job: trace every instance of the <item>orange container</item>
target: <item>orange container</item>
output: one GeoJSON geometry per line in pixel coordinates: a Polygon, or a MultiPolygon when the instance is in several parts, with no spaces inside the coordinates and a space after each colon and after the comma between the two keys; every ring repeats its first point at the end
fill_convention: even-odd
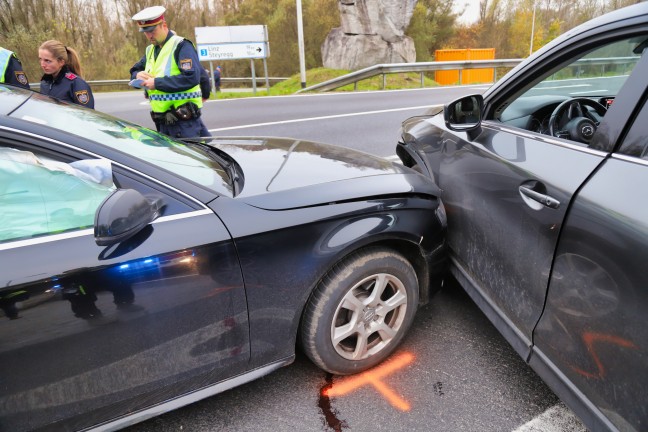
{"type": "MultiPolygon", "coordinates": [[[[462,70],[460,75],[459,70],[435,71],[435,80],[438,84],[443,85],[471,84],[480,83],[492,83],[494,80],[494,68],[487,69],[466,69],[462,70]]],[[[491,60],[495,58],[495,48],[486,48],[484,49],[447,49],[435,51],[435,61],[454,61],[477,60],[491,60]]]]}

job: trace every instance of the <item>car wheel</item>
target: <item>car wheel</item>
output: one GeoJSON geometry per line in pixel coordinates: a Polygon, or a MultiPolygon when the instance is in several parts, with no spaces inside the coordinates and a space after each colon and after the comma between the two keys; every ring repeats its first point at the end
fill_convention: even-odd
{"type": "Polygon", "coordinates": [[[301,330],[302,348],[311,360],[319,367],[334,374],[342,375],[356,373],[375,366],[389,356],[401,341],[413,320],[418,303],[418,280],[412,265],[400,254],[392,250],[379,248],[369,248],[353,254],[334,266],[317,286],[305,309],[301,330]]]}

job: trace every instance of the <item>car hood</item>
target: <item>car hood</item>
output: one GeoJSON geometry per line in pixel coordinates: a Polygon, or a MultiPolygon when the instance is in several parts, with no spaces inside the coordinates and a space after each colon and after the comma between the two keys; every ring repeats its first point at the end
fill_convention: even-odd
{"type": "Polygon", "coordinates": [[[239,166],[244,178],[243,185],[236,198],[256,207],[268,209],[282,209],[321,205],[335,202],[406,193],[418,193],[439,196],[440,191],[430,180],[410,169],[382,158],[342,147],[309,141],[280,138],[235,138],[214,138],[210,144],[224,151],[234,159],[239,166]]]}

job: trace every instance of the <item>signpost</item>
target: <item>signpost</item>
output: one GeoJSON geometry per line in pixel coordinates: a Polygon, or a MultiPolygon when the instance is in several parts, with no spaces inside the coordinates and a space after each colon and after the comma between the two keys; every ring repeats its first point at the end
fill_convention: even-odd
{"type": "Polygon", "coordinates": [[[213,61],[244,59],[250,59],[254,94],[256,94],[256,81],[254,59],[263,59],[266,87],[269,92],[269,84],[266,59],[269,55],[269,46],[266,25],[248,25],[244,26],[195,27],[196,43],[200,61],[210,61],[210,74],[213,76],[213,61]]]}

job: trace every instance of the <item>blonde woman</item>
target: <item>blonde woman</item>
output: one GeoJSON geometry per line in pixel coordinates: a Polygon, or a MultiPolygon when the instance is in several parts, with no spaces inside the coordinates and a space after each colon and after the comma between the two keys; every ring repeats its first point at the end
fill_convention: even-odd
{"type": "Polygon", "coordinates": [[[39,61],[44,74],[41,80],[40,92],[63,101],[66,101],[90,108],[94,108],[94,99],[91,88],[82,77],[82,71],[78,54],[74,49],[66,46],[59,41],[54,40],[50,40],[43,43],[39,48],[39,61]]]}

